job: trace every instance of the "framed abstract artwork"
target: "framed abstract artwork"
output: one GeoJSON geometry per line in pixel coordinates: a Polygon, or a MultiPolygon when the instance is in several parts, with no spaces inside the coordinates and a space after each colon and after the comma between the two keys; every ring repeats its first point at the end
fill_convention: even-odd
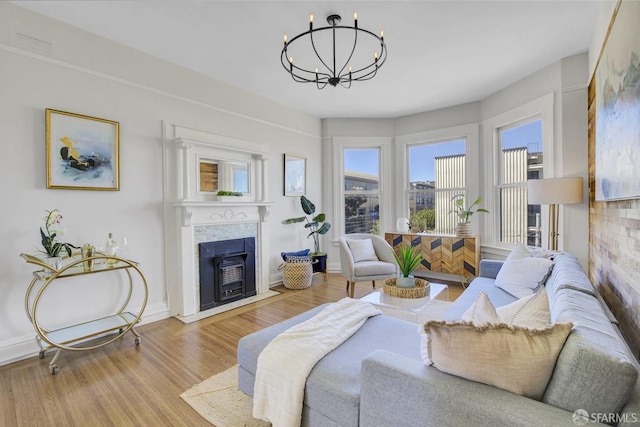
{"type": "Polygon", "coordinates": [[[595,201],[602,201],[640,198],[640,181],[638,177],[638,164],[640,164],[640,119],[640,43],[640,2],[624,0],[619,2],[613,16],[595,71],[595,201]]]}
{"type": "Polygon", "coordinates": [[[298,155],[285,153],[284,156],[284,196],[300,196],[306,194],[306,157],[298,155]]]}
{"type": "Polygon", "coordinates": [[[50,109],[46,109],[46,151],[47,173],[47,188],[58,189],[93,190],[119,191],[119,122],[50,109]]]}

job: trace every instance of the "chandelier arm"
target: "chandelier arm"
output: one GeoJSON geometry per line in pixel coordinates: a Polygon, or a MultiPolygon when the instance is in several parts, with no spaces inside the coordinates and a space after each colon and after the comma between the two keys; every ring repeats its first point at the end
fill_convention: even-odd
{"type": "Polygon", "coordinates": [[[374,77],[377,72],[377,69],[381,67],[383,62],[386,60],[386,45],[383,39],[371,31],[359,27],[337,26],[335,28],[348,29],[348,30],[355,29],[356,31],[356,38],[354,41],[354,46],[350,55],[342,69],[340,71],[340,75],[342,78],[342,72],[350,60],[356,48],[358,31],[366,33],[380,41],[381,51],[380,56],[377,61],[375,61],[371,64],[357,70],[351,72],[352,80],[361,81],[368,80],[374,77]],[[368,72],[358,78],[357,74],[362,72],[374,66],[374,70],[368,72]],[[368,76],[373,73],[371,77],[365,78],[368,76]]]}
{"type": "Polygon", "coordinates": [[[377,66],[375,69],[366,74],[361,76],[353,80],[360,81],[366,81],[371,79],[376,76],[378,70],[377,66]]]}
{"type": "MultiPolygon", "coordinates": [[[[316,48],[315,43],[313,36],[313,32],[315,31],[319,31],[327,29],[331,29],[333,27],[322,27],[315,30],[311,31],[308,32],[310,37],[311,45],[313,49],[316,56],[325,67],[326,69],[334,74],[335,74],[335,67],[333,71],[325,62],[319,54],[316,48]]],[[[335,47],[335,34],[334,36],[334,49],[335,47]]],[[[334,52],[334,59],[335,57],[335,50],[334,52]]]]}
{"type": "Polygon", "coordinates": [[[384,50],[382,56],[375,62],[357,70],[351,72],[353,76],[354,74],[353,80],[361,81],[363,77],[365,77],[373,73],[377,73],[377,69],[379,69],[386,60],[386,50],[384,50]],[[360,76],[357,75],[360,73],[365,73],[360,76]],[[374,68],[373,69],[369,71],[370,68],[374,68]]]}
{"type": "Polygon", "coordinates": [[[294,81],[300,83],[312,83],[316,81],[316,78],[310,79],[305,77],[294,73],[294,70],[298,70],[305,73],[312,74],[316,74],[297,66],[290,62],[289,61],[286,54],[286,47],[282,50],[281,58],[281,62],[286,71],[289,73],[294,81]]]}
{"type": "MultiPolygon", "coordinates": [[[[307,35],[309,35],[311,42],[311,44],[315,54],[324,66],[329,72],[334,72],[325,62],[319,54],[316,48],[315,43],[313,37],[314,32],[331,29],[334,27],[326,26],[306,31],[301,33],[289,40],[282,50],[281,59],[284,68],[289,72],[290,72],[289,66],[290,62],[289,62],[286,54],[287,52],[287,47],[293,44],[297,40],[307,35]]],[[[314,71],[309,70],[293,65],[293,68],[309,74],[314,74],[314,71]]],[[[310,83],[316,80],[308,80],[310,83]]]]}
{"type": "Polygon", "coordinates": [[[325,88],[328,84],[328,81],[323,82],[322,86],[318,80],[316,80],[316,85],[319,90],[321,90],[325,88]]]}
{"type": "Polygon", "coordinates": [[[342,81],[341,80],[340,85],[345,88],[348,89],[351,87],[352,80],[350,79],[346,79],[348,80],[342,81]],[[345,83],[348,83],[348,85],[345,85],[345,83]]]}
{"type": "MultiPolygon", "coordinates": [[[[355,51],[357,44],[358,34],[359,28],[355,27],[354,30],[355,30],[355,34],[354,38],[353,47],[350,54],[345,63],[338,74],[338,75],[342,76],[342,73],[349,63],[355,51]]],[[[334,61],[335,59],[335,50],[334,52],[334,61]]],[[[346,28],[350,28],[348,27],[343,27],[346,28]]]]}

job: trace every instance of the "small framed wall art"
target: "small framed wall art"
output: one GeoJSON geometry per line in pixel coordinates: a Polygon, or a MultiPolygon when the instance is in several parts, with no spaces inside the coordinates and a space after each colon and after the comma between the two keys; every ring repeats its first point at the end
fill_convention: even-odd
{"type": "Polygon", "coordinates": [[[119,122],[50,109],[46,109],[46,151],[47,173],[47,188],[57,189],[98,190],[115,191],[119,190],[119,122]]]}
{"type": "Polygon", "coordinates": [[[284,156],[284,196],[300,196],[306,194],[306,157],[298,155],[285,153],[284,156]]]}

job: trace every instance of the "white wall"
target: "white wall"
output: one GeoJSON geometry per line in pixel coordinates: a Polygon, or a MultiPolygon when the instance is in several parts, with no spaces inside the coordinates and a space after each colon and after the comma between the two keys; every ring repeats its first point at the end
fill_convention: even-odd
{"type": "MultiPolygon", "coordinates": [[[[268,223],[270,239],[269,245],[271,275],[277,278],[278,254],[285,248],[296,249],[312,245],[296,227],[281,224],[281,220],[300,214],[298,199],[282,196],[282,153],[289,152],[307,155],[309,177],[321,176],[321,135],[320,120],[239,90],[12,5],[3,1],[0,6],[0,51],[0,127],[2,154],[0,158],[0,227],[3,243],[0,248],[0,364],[35,354],[34,331],[25,314],[23,300],[33,269],[17,256],[22,252],[35,253],[39,247],[39,231],[46,209],[58,208],[64,216],[63,226],[69,230],[63,239],[76,244],[91,242],[96,246],[103,245],[109,232],[129,240],[128,256],[140,262],[149,284],[149,300],[143,321],[152,321],[169,315],[167,284],[165,251],[162,125],[165,121],[208,132],[266,145],[269,153],[269,199],[275,203],[268,223]],[[121,191],[112,192],[46,189],[44,108],[51,108],[118,121],[120,125],[121,191]],[[52,43],[51,54],[38,52],[23,43],[19,33],[52,43]]],[[[49,319],[53,326],[109,311],[116,303],[106,303],[122,290],[98,279],[98,283],[75,284],[55,283],[41,317],[49,319]]],[[[320,200],[322,184],[318,178],[307,182],[309,198],[320,200]]]]}
{"type": "Polygon", "coordinates": [[[596,20],[594,23],[594,33],[589,47],[588,68],[588,74],[590,79],[592,77],[607,33],[618,0],[600,1],[596,3],[598,10],[596,20]]]}

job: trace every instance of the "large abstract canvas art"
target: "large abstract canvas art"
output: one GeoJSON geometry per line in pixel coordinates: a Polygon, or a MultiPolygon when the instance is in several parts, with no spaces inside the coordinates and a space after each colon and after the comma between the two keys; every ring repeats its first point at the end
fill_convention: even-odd
{"type": "Polygon", "coordinates": [[[47,188],[93,190],[119,190],[119,126],[118,122],[50,109],[46,109],[46,146],[47,168],[47,188]]]}
{"type": "Polygon", "coordinates": [[[640,198],[640,96],[640,1],[621,1],[615,14],[595,72],[595,103],[596,107],[595,136],[595,200],[600,201],[640,198]]]}

